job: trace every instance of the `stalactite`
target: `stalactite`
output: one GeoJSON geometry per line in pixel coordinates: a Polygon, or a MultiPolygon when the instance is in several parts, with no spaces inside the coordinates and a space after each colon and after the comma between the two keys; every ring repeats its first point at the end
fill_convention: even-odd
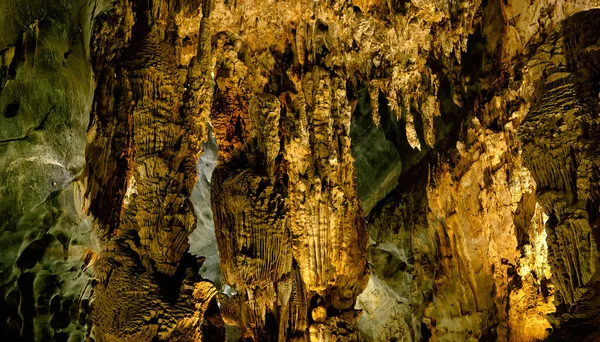
{"type": "Polygon", "coordinates": [[[122,340],[197,340],[202,338],[201,324],[216,292],[212,284],[201,279],[198,274],[201,263],[188,256],[188,238],[197,224],[190,199],[197,177],[196,165],[207,137],[208,114],[212,93],[210,49],[205,48],[211,33],[206,28],[211,6],[204,5],[198,39],[198,56],[191,61],[189,66],[180,65],[175,46],[182,37],[178,37],[175,16],[181,8],[178,4],[160,1],[144,2],[124,2],[118,4],[98,26],[98,45],[95,49],[118,51],[108,63],[98,56],[99,79],[105,82],[99,89],[114,89],[112,93],[97,93],[95,103],[103,104],[110,96],[121,106],[96,106],[96,131],[106,138],[95,140],[88,148],[88,176],[88,199],[92,204],[92,213],[98,220],[98,227],[108,241],[94,268],[99,281],[95,287],[91,309],[92,336],[101,341],[122,340]],[[107,176],[97,171],[112,167],[116,155],[126,167],[117,169],[119,182],[113,184],[108,193],[101,190],[107,176]],[[105,35],[131,31],[131,42],[109,39],[105,35]],[[120,14],[129,10],[135,19],[134,23],[119,18],[120,14]],[[96,150],[111,150],[106,159],[95,159],[96,150]],[[116,27],[110,27],[111,20],[121,24],[116,27]],[[121,118],[126,118],[126,124],[118,123],[121,118]],[[110,203],[102,198],[110,195],[110,203]],[[95,207],[95,203],[103,203],[103,207],[95,207]]]}
{"type": "Polygon", "coordinates": [[[250,0],[54,0],[0,0],[0,289],[0,340],[186,341],[368,341],[473,340],[530,341],[547,339],[594,340],[599,336],[598,234],[600,190],[598,97],[600,12],[592,1],[514,1],[250,0]]]}
{"type": "Polygon", "coordinates": [[[585,128],[597,126],[598,100],[589,82],[598,77],[596,41],[588,39],[590,32],[599,32],[597,9],[573,15],[564,22],[557,45],[563,47],[554,51],[552,59],[562,61],[559,68],[550,69],[547,83],[540,85],[540,95],[537,102],[532,106],[519,131],[523,147],[523,155],[538,185],[538,199],[550,217],[545,225],[548,235],[549,259],[556,281],[558,304],[567,304],[559,306],[551,321],[558,330],[557,336],[578,337],[577,325],[596,324],[593,317],[598,312],[591,303],[597,302],[594,288],[597,281],[593,277],[598,266],[598,250],[593,220],[598,216],[597,197],[597,172],[590,170],[589,165],[598,165],[596,154],[598,142],[594,134],[585,128]],[[574,313],[588,319],[572,319],[574,313]]]}

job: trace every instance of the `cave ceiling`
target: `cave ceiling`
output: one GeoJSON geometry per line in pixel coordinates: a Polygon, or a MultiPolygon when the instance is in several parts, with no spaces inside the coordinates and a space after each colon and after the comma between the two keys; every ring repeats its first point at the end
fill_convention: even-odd
{"type": "Polygon", "coordinates": [[[0,0],[0,341],[8,341],[492,341],[600,341],[600,0],[0,0]]]}

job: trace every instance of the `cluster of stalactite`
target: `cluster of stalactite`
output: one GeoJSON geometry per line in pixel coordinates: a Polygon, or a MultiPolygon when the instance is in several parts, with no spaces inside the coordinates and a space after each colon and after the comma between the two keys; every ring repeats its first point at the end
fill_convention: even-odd
{"type": "Polygon", "coordinates": [[[245,333],[254,339],[296,337],[301,338],[309,332],[312,337],[334,336],[338,339],[356,339],[356,312],[353,308],[356,297],[366,285],[366,229],[356,193],[349,137],[351,111],[345,95],[345,83],[325,70],[316,67],[301,78],[290,74],[293,88],[279,94],[261,94],[252,96],[247,107],[240,108],[224,99],[231,90],[220,91],[222,79],[217,76],[215,100],[212,117],[218,142],[226,140],[230,134],[248,139],[229,155],[221,155],[213,177],[212,197],[216,231],[225,282],[234,286],[242,300],[231,300],[227,303],[237,303],[240,307],[230,310],[238,315],[235,319],[245,333]],[[249,123],[236,129],[228,114],[232,111],[249,112],[249,123]],[[343,322],[354,330],[341,332],[335,327],[343,322]],[[255,129],[245,133],[235,130],[249,126],[255,129]]]}
{"type": "Polygon", "coordinates": [[[241,341],[473,340],[532,341],[552,337],[568,339],[598,338],[600,296],[598,239],[600,182],[600,100],[600,10],[586,0],[561,5],[535,0],[527,8],[514,1],[456,1],[448,2],[357,0],[279,1],[124,0],[91,2],[80,1],[81,8],[66,16],[68,5],[53,7],[49,15],[93,25],[82,32],[75,25],[58,33],[46,22],[28,17],[14,43],[0,52],[0,128],[1,176],[15,183],[0,186],[0,196],[17,200],[0,202],[3,236],[0,294],[2,337],[32,339],[82,337],[97,341],[225,341],[227,326],[237,326],[241,341]],[[191,199],[198,163],[211,130],[218,145],[217,166],[212,177],[210,198],[224,291],[199,275],[203,260],[191,255],[189,238],[197,224],[191,199]],[[35,72],[64,86],[60,96],[35,91],[35,72]],[[78,42],[64,51],[53,45],[52,34],[78,42]],[[67,116],[74,113],[91,114],[85,145],[85,121],[67,116]],[[37,107],[27,93],[42,93],[37,107]],[[390,155],[398,160],[373,163],[390,155]],[[52,142],[42,153],[38,146],[52,142]]]}
{"type": "Polygon", "coordinates": [[[598,323],[598,304],[600,300],[597,294],[599,284],[596,275],[600,261],[598,247],[598,236],[600,161],[599,123],[600,103],[598,99],[598,81],[600,77],[600,57],[597,37],[600,32],[600,11],[593,10],[576,14],[565,20],[562,26],[550,39],[553,46],[547,53],[551,63],[545,67],[548,76],[539,87],[539,94],[519,130],[519,137],[523,144],[523,156],[537,183],[537,199],[549,217],[545,226],[548,236],[549,260],[555,275],[554,285],[557,289],[557,310],[550,321],[558,328],[556,337],[577,339],[588,336],[598,323]]]}
{"type": "MultiPolygon", "coordinates": [[[[218,316],[214,286],[197,275],[202,262],[188,255],[188,237],[196,226],[196,218],[189,198],[196,182],[196,165],[207,135],[208,113],[201,104],[211,97],[212,85],[205,72],[211,56],[205,52],[200,21],[195,27],[200,52],[182,66],[182,44],[185,28],[178,27],[177,16],[198,12],[199,3],[121,1],[96,25],[94,47],[94,67],[98,82],[89,134],[91,141],[86,150],[87,198],[90,212],[96,220],[97,231],[106,241],[94,265],[96,280],[93,290],[90,318],[92,337],[102,341],[175,340],[186,341],[201,339],[204,330],[210,330],[215,337],[222,333],[223,323],[213,319],[209,327],[201,327],[207,312],[218,316]]],[[[204,13],[209,14],[205,4],[204,13]]]]}

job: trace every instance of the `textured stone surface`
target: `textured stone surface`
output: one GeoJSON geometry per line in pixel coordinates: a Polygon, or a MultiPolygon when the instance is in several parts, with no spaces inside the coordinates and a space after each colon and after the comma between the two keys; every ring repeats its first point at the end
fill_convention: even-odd
{"type": "MultiPolygon", "coordinates": [[[[535,184],[526,172],[521,171],[518,160],[509,164],[496,157],[506,151],[506,146],[497,134],[491,134],[486,138],[480,134],[472,144],[472,149],[462,157],[456,156],[458,163],[450,170],[445,162],[430,171],[417,169],[410,177],[406,186],[396,190],[382,207],[374,209],[369,218],[369,231],[374,241],[370,251],[370,264],[375,275],[380,278],[399,296],[395,310],[403,308],[404,320],[412,338],[418,340],[429,334],[437,340],[465,340],[490,338],[508,341],[513,335],[526,337],[536,334],[544,337],[549,324],[543,322],[537,331],[526,329],[521,323],[552,311],[551,296],[536,298],[542,282],[547,281],[548,274],[535,274],[526,279],[532,270],[519,272],[520,268],[531,267],[528,260],[522,260],[518,247],[531,248],[528,242],[518,240],[517,236],[535,229],[532,222],[535,208],[522,205],[526,196],[532,196],[535,184]],[[509,302],[515,292],[536,297],[534,303],[551,303],[538,310],[509,312],[509,302]],[[525,216],[525,226],[518,225],[519,216],[525,216]],[[424,172],[429,174],[428,178],[419,177],[424,172]],[[472,156],[476,156],[474,160],[463,160],[472,156]],[[516,323],[511,326],[512,314],[516,323]]],[[[481,127],[470,129],[474,134],[481,133],[481,127]]],[[[394,325],[393,321],[388,321],[388,325],[394,325]]]]}
{"type": "Polygon", "coordinates": [[[558,336],[580,339],[588,335],[597,325],[598,305],[596,270],[598,266],[597,225],[599,192],[598,187],[598,104],[598,42],[595,38],[600,30],[599,10],[592,10],[574,15],[566,20],[554,36],[554,48],[543,51],[550,59],[543,67],[548,76],[538,85],[539,93],[519,131],[524,146],[523,155],[538,184],[538,199],[549,217],[546,223],[548,237],[549,259],[553,270],[557,275],[555,283],[557,290],[557,311],[551,321],[557,327],[563,327],[557,332],[558,336]]]}
{"type": "MultiPolygon", "coordinates": [[[[316,310],[320,300],[326,306],[343,312],[339,316],[322,318],[310,327],[310,334],[315,336],[337,334],[334,328],[339,320],[350,320],[349,324],[356,324],[352,308],[355,298],[365,285],[364,228],[355,189],[349,140],[349,122],[351,117],[347,105],[333,100],[333,96],[342,84],[329,78],[325,71],[318,69],[295,81],[297,91],[283,93],[279,97],[286,100],[284,108],[274,95],[261,95],[262,105],[250,102],[251,125],[262,130],[250,135],[250,140],[229,156],[224,156],[213,177],[212,199],[215,224],[225,282],[236,287],[242,298],[238,311],[241,329],[254,338],[283,338],[289,326],[293,335],[304,336],[308,325],[307,312],[316,310]],[[336,142],[329,131],[335,129],[341,135],[336,142]],[[275,133],[280,129],[286,132],[280,136],[275,133]],[[290,124],[279,128],[281,121],[290,124]],[[280,119],[282,111],[288,116],[280,119]],[[278,298],[276,303],[271,299],[274,295],[278,298]],[[318,89],[311,88],[318,83],[318,89]],[[327,146],[336,147],[330,151],[327,146]]],[[[227,140],[229,130],[216,129],[217,141],[227,140]]],[[[222,120],[226,122],[226,112],[215,112],[213,121],[222,120]]],[[[221,81],[217,78],[217,89],[221,81]]]]}
{"type": "Polygon", "coordinates": [[[10,341],[85,339],[85,331],[86,309],[89,302],[91,269],[99,244],[91,232],[91,221],[83,211],[83,187],[78,179],[84,164],[85,133],[88,124],[93,92],[92,68],[89,63],[90,23],[96,14],[94,8],[84,1],[58,1],[50,3],[43,1],[3,1],[0,5],[0,135],[0,305],[0,339],[10,341]]]}
{"type": "Polygon", "coordinates": [[[598,103],[600,11],[596,0],[419,1],[341,0],[260,1],[142,0],[47,2],[29,0],[0,2],[0,235],[0,328],[3,340],[50,340],[141,341],[149,340],[344,341],[597,340],[600,301],[598,280],[598,103]]]}
{"type": "MultiPolygon", "coordinates": [[[[185,341],[198,340],[207,332],[216,337],[224,334],[215,298],[216,290],[212,283],[202,280],[198,273],[203,259],[190,256],[188,238],[196,226],[196,217],[191,199],[198,173],[197,166],[203,143],[208,139],[208,114],[196,100],[209,101],[211,85],[205,74],[206,65],[210,62],[210,54],[202,51],[202,41],[211,39],[202,32],[200,19],[196,21],[198,54],[187,61],[190,65],[182,65],[183,43],[190,23],[178,22],[179,15],[196,16],[201,3],[122,1],[115,4],[95,26],[94,55],[93,65],[96,72],[97,85],[86,153],[87,198],[90,204],[90,212],[96,219],[96,226],[105,243],[94,268],[96,278],[91,309],[91,336],[100,341],[175,340],[185,341]]],[[[203,12],[206,18],[211,10],[204,3],[203,12]]]]}

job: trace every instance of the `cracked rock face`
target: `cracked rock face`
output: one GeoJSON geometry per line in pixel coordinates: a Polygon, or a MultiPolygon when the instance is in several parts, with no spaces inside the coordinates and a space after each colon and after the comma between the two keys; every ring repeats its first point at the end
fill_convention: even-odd
{"type": "Polygon", "coordinates": [[[600,3],[594,0],[472,1],[401,1],[355,0],[310,1],[138,0],[66,1],[10,0],[0,3],[0,337],[8,341],[477,341],[597,340],[600,336],[598,267],[600,76],[600,3]]]}

